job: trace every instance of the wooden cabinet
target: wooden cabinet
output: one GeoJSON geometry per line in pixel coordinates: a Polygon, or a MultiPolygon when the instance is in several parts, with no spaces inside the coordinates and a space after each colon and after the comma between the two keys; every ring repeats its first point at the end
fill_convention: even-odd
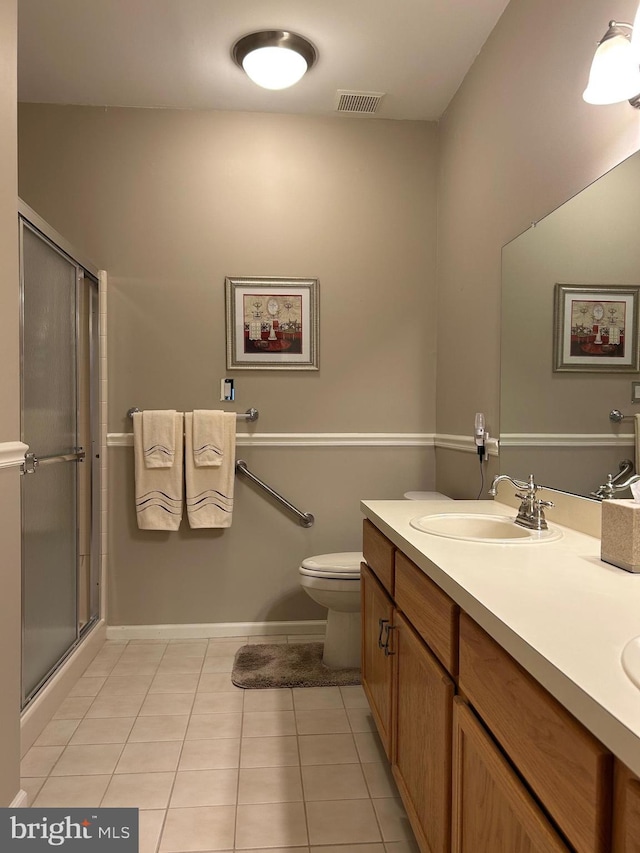
{"type": "Polygon", "coordinates": [[[362,669],[363,685],[421,853],[640,853],[640,780],[620,771],[616,776],[616,814],[613,822],[613,755],[413,562],[367,520],[364,527],[362,582],[363,645],[362,669]],[[457,689],[465,701],[454,696],[457,689]]]}
{"type": "Polygon", "coordinates": [[[640,781],[627,767],[616,761],[615,773],[614,818],[613,845],[612,849],[613,853],[640,853],[640,781]]]}
{"type": "Polygon", "coordinates": [[[366,562],[373,571],[384,589],[393,597],[394,591],[395,561],[395,547],[371,522],[365,519],[363,523],[363,555],[366,562]]]}
{"type": "Polygon", "coordinates": [[[390,542],[369,523],[365,521],[363,551],[368,564],[363,564],[361,571],[362,606],[362,682],[384,747],[420,848],[423,853],[447,853],[450,849],[451,805],[451,735],[452,701],[456,687],[442,664],[423,640],[433,638],[440,657],[448,662],[457,661],[457,606],[413,564],[395,550],[390,542]],[[401,604],[418,622],[415,630],[406,613],[401,612],[401,604]],[[395,602],[389,593],[395,589],[399,597],[395,602]]]}
{"type": "Polygon", "coordinates": [[[400,613],[394,615],[395,627],[393,639],[395,655],[394,685],[395,707],[392,745],[392,770],[421,850],[433,853],[448,853],[450,846],[451,796],[450,792],[451,758],[452,704],[455,686],[443,668],[400,613]]]}
{"type": "Polygon", "coordinates": [[[453,751],[454,773],[452,853],[568,853],[569,849],[557,834],[509,764],[494,744],[471,710],[457,697],[454,703],[454,747],[453,751]]]}
{"type": "Polygon", "coordinates": [[[390,648],[393,620],[393,603],[367,564],[361,564],[362,657],[362,685],[369,702],[374,719],[387,757],[391,760],[393,656],[390,648]]]}
{"type": "Polygon", "coordinates": [[[394,598],[397,606],[405,615],[414,628],[449,673],[456,675],[458,668],[458,632],[459,608],[447,594],[443,591],[401,552],[396,552],[395,563],[395,587],[394,598]]]}
{"type": "Polygon", "coordinates": [[[611,754],[542,687],[466,614],[462,614],[460,622],[460,666],[459,687],[528,784],[578,853],[606,853],[610,848],[610,817],[613,763],[611,754]]]}

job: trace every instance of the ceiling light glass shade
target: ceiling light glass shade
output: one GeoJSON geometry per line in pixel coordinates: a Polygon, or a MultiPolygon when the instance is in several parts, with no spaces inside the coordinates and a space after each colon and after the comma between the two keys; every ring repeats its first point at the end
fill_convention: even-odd
{"type": "Polygon", "coordinates": [[[596,50],[591,68],[588,84],[583,94],[584,100],[589,103],[599,105],[618,103],[636,97],[640,92],[640,69],[637,55],[626,33],[622,32],[619,27],[612,23],[608,31],[596,50]]]}
{"type": "Polygon", "coordinates": [[[262,31],[245,36],[238,40],[232,48],[232,56],[237,65],[243,68],[252,81],[264,88],[275,90],[287,88],[298,82],[317,60],[317,52],[312,44],[302,36],[286,31],[262,31]]]}
{"type": "Polygon", "coordinates": [[[264,47],[253,51],[247,54],[242,63],[243,68],[251,80],[261,87],[273,90],[288,88],[298,82],[304,75],[308,68],[306,60],[298,53],[290,49],[279,47],[264,47]]]}

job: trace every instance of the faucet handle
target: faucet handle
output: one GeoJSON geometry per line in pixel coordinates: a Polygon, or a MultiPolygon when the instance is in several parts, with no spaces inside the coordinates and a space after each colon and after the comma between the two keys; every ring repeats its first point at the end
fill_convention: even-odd
{"type": "Polygon", "coordinates": [[[555,504],[553,501],[545,500],[538,499],[537,501],[536,499],[536,506],[543,508],[548,507],[546,508],[551,508],[555,506],[555,504]]]}

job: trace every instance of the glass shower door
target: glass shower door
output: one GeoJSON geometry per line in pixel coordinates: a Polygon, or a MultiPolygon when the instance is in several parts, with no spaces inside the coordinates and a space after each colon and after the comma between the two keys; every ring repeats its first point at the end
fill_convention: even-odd
{"type": "Polygon", "coordinates": [[[23,649],[22,700],[26,703],[78,639],[78,465],[83,453],[78,446],[77,318],[79,267],[21,219],[22,273],[22,440],[30,446],[22,478],[23,649]]]}

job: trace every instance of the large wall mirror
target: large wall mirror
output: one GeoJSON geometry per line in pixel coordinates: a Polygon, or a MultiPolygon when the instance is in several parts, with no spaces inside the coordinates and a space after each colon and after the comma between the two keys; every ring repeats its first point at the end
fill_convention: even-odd
{"type": "Polygon", "coordinates": [[[502,248],[501,380],[501,471],[523,480],[533,472],[537,482],[559,490],[587,496],[605,482],[608,473],[618,474],[624,459],[635,463],[634,415],[640,412],[640,399],[633,403],[633,383],[640,380],[632,344],[638,340],[637,300],[634,289],[640,287],[640,155],[639,151],[502,248]],[[554,335],[566,347],[567,357],[564,361],[554,353],[554,335]],[[555,295],[561,293],[567,315],[559,318],[555,295]],[[609,419],[612,410],[618,410],[626,417],[618,423],[609,419]],[[620,301],[619,293],[631,293],[633,298],[620,301]]]}

